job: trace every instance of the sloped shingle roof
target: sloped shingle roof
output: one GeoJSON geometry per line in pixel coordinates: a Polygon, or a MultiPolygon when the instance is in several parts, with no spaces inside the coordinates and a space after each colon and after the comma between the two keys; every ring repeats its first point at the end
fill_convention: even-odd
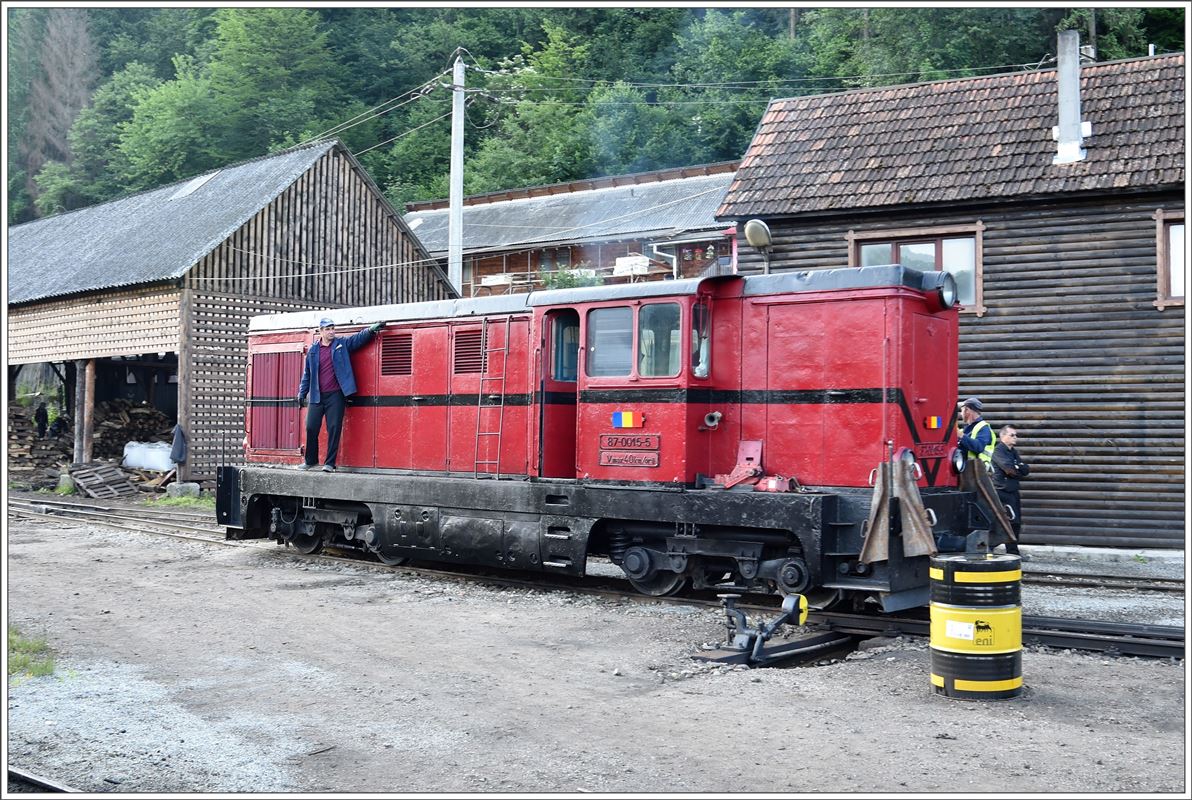
{"type": "MultiPolygon", "coordinates": [[[[688,231],[725,228],[724,224],[715,220],[715,213],[733,176],[731,172],[493,202],[479,205],[465,205],[463,209],[463,246],[465,253],[547,245],[558,243],[623,239],[637,236],[664,237],[688,231]]],[[[448,246],[448,209],[410,212],[403,218],[433,256],[443,256],[448,246]]]]}
{"type": "Polygon", "coordinates": [[[218,171],[190,193],[171,200],[193,181],[199,183],[202,176],[97,205],[8,228],[8,304],[15,304],[69,294],[176,279],[287,188],[337,143],[327,140],[314,145],[228,167],[218,171]]]}
{"type": "Polygon", "coordinates": [[[718,214],[723,218],[784,215],[913,204],[1179,186],[1184,183],[1185,98],[1183,54],[1090,65],[1081,70],[1081,118],[1092,123],[1092,136],[1085,138],[1086,160],[1053,166],[1056,147],[1051,128],[1059,122],[1056,70],[987,76],[771,101],[718,214]]]}

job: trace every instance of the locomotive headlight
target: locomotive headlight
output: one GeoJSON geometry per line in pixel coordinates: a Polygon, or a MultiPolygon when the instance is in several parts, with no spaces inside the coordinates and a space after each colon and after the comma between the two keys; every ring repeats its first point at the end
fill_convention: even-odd
{"type": "Polygon", "coordinates": [[[967,458],[965,452],[959,448],[953,448],[950,458],[953,468],[957,474],[964,472],[967,464],[967,458]]]}
{"type": "Polygon", "coordinates": [[[938,291],[939,302],[944,309],[950,309],[956,305],[958,297],[958,290],[955,278],[950,272],[942,272],[943,279],[938,291]]]}
{"type": "Polygon", "coordinates": [[[944,271],[923,273],[923,290],[930,296],[934,293],[934,299],[942,311],[953,308],[957,303],[958,297],[958,290],[955,278],[951,273],[944,271]]]}

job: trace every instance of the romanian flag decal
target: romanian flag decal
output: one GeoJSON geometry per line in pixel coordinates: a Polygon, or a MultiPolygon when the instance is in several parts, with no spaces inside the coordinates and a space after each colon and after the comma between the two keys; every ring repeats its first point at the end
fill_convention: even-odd
{"type": "Polygon", "coordinates": [[[640,412],[633,412],[620,411],[612,413],[612,428],[638,428],[642,427],[644,419],[640,412]]]}
{"type": "Polygon", "coordinates": [[[924,419],[924,424],[927,429],[939,429],[942,425],[942,416],[929,416],[924,419]]]}

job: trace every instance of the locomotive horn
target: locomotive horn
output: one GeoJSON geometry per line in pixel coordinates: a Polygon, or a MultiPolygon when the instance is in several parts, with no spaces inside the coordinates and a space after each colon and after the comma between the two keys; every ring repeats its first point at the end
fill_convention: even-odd
{"type": "Polygon", "coordinates": [[[712,430],[716,430],[723,415],[718,411],[714,411],[706,414],[704,418],[704,424],[707,429],[712,430]]]}

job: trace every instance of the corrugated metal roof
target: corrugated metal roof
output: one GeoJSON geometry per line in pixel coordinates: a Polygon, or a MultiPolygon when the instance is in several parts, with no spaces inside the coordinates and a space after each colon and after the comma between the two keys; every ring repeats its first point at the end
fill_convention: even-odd
{"type": "Polygon", "coordinates": [[[1056,70],[996,75],[771,101],[719,212],[721,217],[782,216],[804,213],[1081,192],[1131,191],[1184,184],[1185,103],[1184,56],[1180,54],[1090,65],[1081,69],[1081,109],[1083,119],[1091,123],[1092,135],[1084,140],[1087,159],[1059,166],[1051,163],[1057,147],[1051,132],[1059,120],[1056,70]]]}
{"type": "MultiPolygon", "coordinates": [[[[463,208],[463,247],[465,252],[471,252],[528,248],[558,243],[625,239],[641,235],[663,238],[694,230],[724,229],[725,225],[715,219],[715,214],[733,177],[733,172],[718,174],[487,203],[463,208]]],[[[410,212],[404,219],[432,255],[439,258],[446,253],[448,241],[448,209],[410,212]]]]}
{"type": "Polygon", "coordinates": [[[235,165],[208,174],[108,202],[13,227],[8,229],[8,304],[15,304],[75,293],[158,282],[178,278],[282,192],[338,143],[326,140],[307,147],[235,165]]]}

